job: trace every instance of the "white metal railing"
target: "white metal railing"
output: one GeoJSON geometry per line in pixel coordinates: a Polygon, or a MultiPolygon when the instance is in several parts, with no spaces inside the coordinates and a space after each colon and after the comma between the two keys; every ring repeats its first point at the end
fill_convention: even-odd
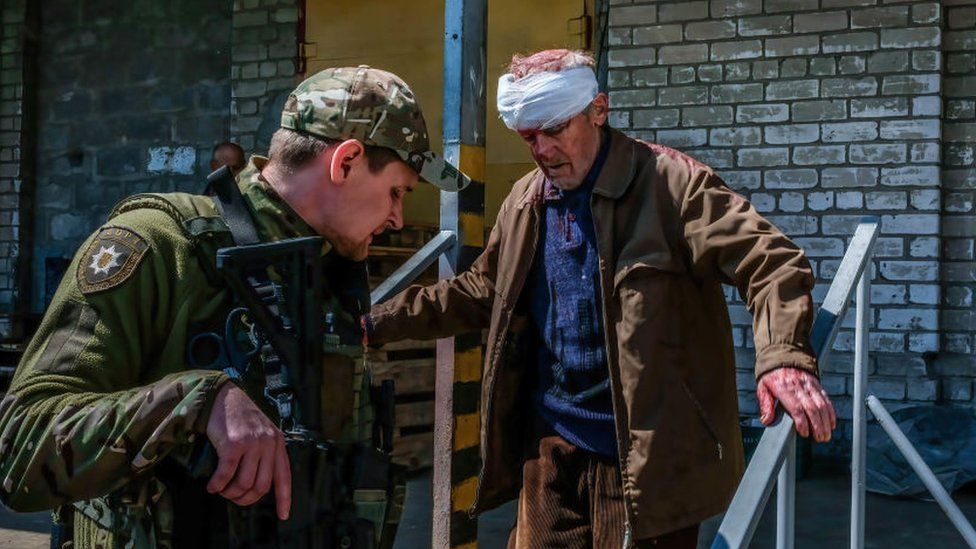
{"type": "MultiPolygon", "coordinates": [[[[811,338],[821,366],[828,361],[833,342],[849,306],[854,287],[857,282],[855,354],[851,498],[851,548],[862,549],[864,545],[864,516],[867,407],[871,411],[933,495],[971,548],[976,549],[976,532],[877,398],[867,395],[867,383],[870,313],[870,260],[879,229],[878,217],[865,217],[857,228],[815,321],[811,338]]],[[[795,536],[795,453],[796,435],[792,418],[781,412],[775,423],[765,431],[712,544],[712,549],[743,548],[750,543],[772,490],[774,476],[778,477],[777,488],[777,549],[793,549],[795,536]]]]}
{"type": "MultiPolygon", "coordinates": [[[[879,423],[901,452],[956,528],[970,548],[976,548],[976,532],[971,524],[966,518],[928,466],[924,461],[879,400],[871,394],[861,406],[867,405],[875,416],[879,423]]],[[[862,529],[858,532],[852,532],[852,539],[857,535],[858,541],[857,549],[864,548],[863,540],[864,536],[862,523],[862,529]]],[[[861,489],[863,495],[863,485],[861,489]]]]}
{"type": "MultiPolygon", "coordinates": [[[[774,478],[778,477],[777,547],[791,548],[794,535],[795,498],[794,484],[795,474],[795,431],[793,419],[787,414],[780,412],[775,423],[765,430],[712,544],[712,549],[737,548],[746,547],[751,540],[772,490],[774,478]]],[[[822,368],[829,359],[829,353],[838,330],[848,309],[855,284],[865,271],[879,230],[877,218],[865,218],[857,228],[825,298],[816,316],[811,337],[811,342],[822,368]]]]}
{"type": "Polygon", "coordinates": [[[457,236],[453,231],[442,230],[412,256],[383,282],[371,292],[371,306],[381,303],[405,288],[410,284],[443,254],[452,248],[457,243],[457,236]]]}

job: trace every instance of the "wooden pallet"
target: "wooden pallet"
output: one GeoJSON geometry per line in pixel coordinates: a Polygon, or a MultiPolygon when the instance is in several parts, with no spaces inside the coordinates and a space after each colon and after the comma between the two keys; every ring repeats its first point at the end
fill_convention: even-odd
{"type": "MultiPolygon", "coordinates": [[[[416,470],[430,467],[433,461],[434,388],[435,372],[435,341],[411,341],[407,340],[389,344],[378,351],[372,351],[366,359],[375,385],[392,378],[395,384],[395,422],[393,460],[411,470],[416,470]]],[[[377,237],[371,246],[368,261],[371,285],[374,287],[383,281],[438,232],[438,226],[407,225],[399,231],[385,233],[377,237]]],[[[415,282],[421,284],[431,284],[437,280],[437,265],[435,261],[415,282]]]]}
{"type": "Polygon", "coordinates": [[[366,360],[375,384],[391,378],[395,384],[395,419],[393,461],[414,470],[430,467],[433,461],[434,389],[435,377],[435,341],[405,341],[388,344],[379,350],[370,352],[366,360]]]}
{"type": "MultiPolygon", "coordinates": [[[[407,225],[399,231],[386,232],[376,236],[369,248],[369,254],[367,261],[371,286],[375,287],[387,278],[419,249],[436,235],[439,230],[437,226],[419,225],[407,225]]],[[[425,271],[416,282],[425,284],[436,281],[437,275],[436,261],[432,266],[425,271]]]]}

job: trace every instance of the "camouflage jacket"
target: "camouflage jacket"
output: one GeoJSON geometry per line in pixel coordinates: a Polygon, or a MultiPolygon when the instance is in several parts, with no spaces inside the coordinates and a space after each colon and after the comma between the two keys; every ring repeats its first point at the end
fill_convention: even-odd
{"type": "MultiPolygon", "coordinates": [[[[212,200],[206,196],[157,195],[153,207],[145,207],[154,196],[132,197],[115,208],[108,222],[92,234],[75,256],[19,366],[9,391],[0,404],[0,500],[17,511],[36,511],[125,490],[169,452],[205,434],[212,399],[227,376],[219,371],[189,369],[186,360],[187,341],[200,331],[218,331],[229,303],[228,290],[215,284],[200,255],[199,245],[213,251],[232,242],[212,200]],[[196,210],[196,217],[166,210],[166,205],[179,202],[196,210]]],[[[315,234],[259,175],[266,159],[254,157],[236,179],[251,209],[262,242],[315,234]]]]}

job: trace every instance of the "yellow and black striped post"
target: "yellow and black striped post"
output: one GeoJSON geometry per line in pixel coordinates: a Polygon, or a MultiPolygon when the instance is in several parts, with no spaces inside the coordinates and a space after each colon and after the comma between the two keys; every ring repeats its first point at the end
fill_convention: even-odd
{"type": "MultiPolygon", "coordinates": [[[[460,193],[441,193],[441,229],[454,231],[458,237],[456,246],[439,261],[439,273],[442,278],[450,277],[468,268],[484,248],[484,188],[486,165],[485,146],[485,54],[487,11],[487,0],[445,0],[444,98],[444,155],[472,179],[472,183],[460,193]]],[[[434,467],[433,490],[433,548],[477,548],[477,520],[467,515],[476,495],[480,456],[479,447],[480,421],[479,408],[482,365],[481,332],[438,341],[435,392],[434,467]]]]}

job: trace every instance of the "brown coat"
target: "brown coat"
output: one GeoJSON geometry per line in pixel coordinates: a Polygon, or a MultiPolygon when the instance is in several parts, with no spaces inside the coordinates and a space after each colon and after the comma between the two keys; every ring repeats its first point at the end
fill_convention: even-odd
{"type": "MultiPolygon", "coordinates": [[[[607,353],[628,522],[634,539],[653,537],[696,523],[727,508],[743,470],[731,326],[721,283],[736,285],[753,315],[757,376],[784,365],[818,373],[809,338],[813,318],[811,269],[801,250],[756,211],[746,199],[730,190],[710,168],[672,149],[634,140],[612,130],[609,155],[595,185],[591,205],[597,237],[607,353]]],[[[543,174],[537,169],[518,181],[502,206],[485,251],[466,272],[428,287],[412,286],[372,311],[374,343],[398,339],[440,337],[489,327],[481,406],[481,450],[483,461],[474,513],[491,508],[517,496],[526,411],[524,374],[533,372],[532,331],[519,301],[537,247],[542,207],[543,174]]]]}

